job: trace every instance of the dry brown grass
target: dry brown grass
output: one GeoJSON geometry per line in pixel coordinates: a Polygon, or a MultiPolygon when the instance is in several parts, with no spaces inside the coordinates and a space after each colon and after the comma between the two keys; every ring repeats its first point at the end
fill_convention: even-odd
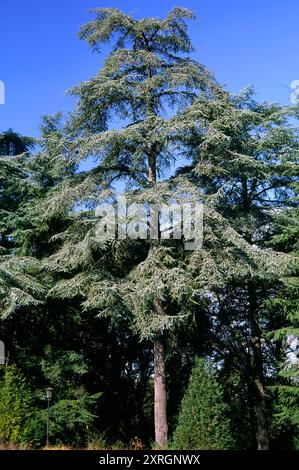
{"type": "MultiPolygon", "coordinates": [[[[99,438],[95,440],[89,442],[86,448],[79,449],[66,445],[61,444],[59,445],[52,445],[46,446],[39,450],[52,451],[61,451],[84,450],[86,451],[99,450],[144,450],[146,447],[138,437],[135,437],[131,442],[129,446],[120,441],[118,441],[113,444],[108,445],[104,439],[99,438]]],[[[35,450],[29,445],[22,447],[15,445],[11,445],[0,443],[0,450],[35,450]]]]}
{"type": "Polygon", "coordinates": [[[52,446],[46,446],[42,448],[42,450],[51,451],[68,451],[73,450],[75,449],[69,446],[64,445],[60,444],[62,445],[52,446]]]}
{"type": "Polygon", "coordinates": [[[1,443],[0,446],[0,450],[21,450],[17,447],[19,446],[13,445],[9,445],[1,443]]]}

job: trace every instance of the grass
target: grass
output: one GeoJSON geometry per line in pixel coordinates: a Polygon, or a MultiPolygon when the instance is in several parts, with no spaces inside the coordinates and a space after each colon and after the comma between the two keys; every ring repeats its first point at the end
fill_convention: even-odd
{"type": "MultiPolygon", "coordinates": [[[[111,451],[116,450],[144,450],[147,448],[143,443],[140,438],[136,437],[132,439],[129,445],[117,440],[114,444],[108,444],[103,438],[99,438],[89,442],[86,448],[77,449],[78,448],[63,444],[46,446],[38,450],[53,451],[61,451],[84,450],[88,451],[97,450],[107,450],[111,451]]],[[[10,444],[0,443],[0,450],[36,450],[26,446],[21,446],[10,444]]]]}

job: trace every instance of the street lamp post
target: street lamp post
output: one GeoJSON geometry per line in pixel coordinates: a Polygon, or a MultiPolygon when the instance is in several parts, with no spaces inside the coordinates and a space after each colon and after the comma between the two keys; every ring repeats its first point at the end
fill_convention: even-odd
{"type": "Polygon", "coordinates": [[[49,444],[49,412],[50,402],[52,398],[53,388],[49,387],[48,386],[45,390],[46,397],[47,401],[47,420],[46,437],[46,445],[48,448],[49,444]]]}

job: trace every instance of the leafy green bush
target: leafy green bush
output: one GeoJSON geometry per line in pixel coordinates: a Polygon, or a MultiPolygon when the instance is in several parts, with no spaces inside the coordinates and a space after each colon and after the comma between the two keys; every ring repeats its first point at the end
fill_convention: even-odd
{"type": "Polygon", "coordinates": [[[85,447],[91,439],[95,436],[93,424],[96,417],[91,410],[93,406],[101,394],[91,395],[87,393],[82,393],[82,396],[72,399],[65,399],[61,400],[50,408],[50,427],[49,432],[51,442],[56,444],[61,443],[76,447],[85,447]]]}
{"type": "Polygon", "coordinates": [[[23,439],[26,444],[31,448],[36,449],[40,448],[44,446],[46,442],[46,427],[47,417],[46,410],[34,409],[27,423],[26,429],[23,435],[23,439]]]}
{"type": "Polygon", "coordinates": [[[281,385],[269,387],[268,391],[270,394],[272,411],[270,415],[270,434],[273,448],[283,449],[294,449],[299,450],[299,389],[295,381],[295,384],[289,385],[281,385]]]}
{"type": "Polygon", "coordinates": [[[223,402],[221,385],[217,382],[214,372],[209,364],[201,359],[197,359],[190,378],[189,384],[181,405],[181,409],[178,420],[178,425],[174,433],[172,447],[175,449],[202,449],[206,450],[221,449],[228,449],[232,447],[232,437],[230,427],[230,422],[227,416],[227,405],[223,402]]]}
{"type": "MultiPolygon", "coordinates": [[[[49,437],[50,445],[64,445],[72,447],[82,448],[87,446],[89,441],[97,437],[94,427],[94,421],[96,417],[91,411],[94,407],[101,394],[91,395],[81,390],[77,390],[77,396],[70,398],[61,399],[51,405],[49,409],[49,437]]],[[[24,438],[33,448],[38,448],[45,445],[46,437],[46,429],[47,413],[46,409],[35,409],[29,420],[24,438]]]]}
{"type": "Polygon", "coordinates": [[[4,371],[4,375],[0,383],[0,438],[3,442],[11,444],[20,444],[23,440],[24,436],[28,431],[28,425],[32,410],[32,397],[31,392],[22,373],[14,366],[9,366],[4,371]]]}
{"type": "MultiPolygon", "coordinates": [[[[33,393],[21,372],[13,365],[4,369],[3,377],[0,383],[0,443],[12,445],[22,445],[37,448],[44,446],[46,439],[46,427],[47,417],[46,402],[40,390],[33,393]]],[[[96,417],[93,411],[101,394],[90,395],[81,387],[72,392],[66,388],[64,398],[60,392],[57,402],[53,401],[49,411],[50,420],[49,435],[51,444],[64,444],[77,447],[84,447],[88,445],[88,441],[97,437],[93,424],[96,417]]]]}

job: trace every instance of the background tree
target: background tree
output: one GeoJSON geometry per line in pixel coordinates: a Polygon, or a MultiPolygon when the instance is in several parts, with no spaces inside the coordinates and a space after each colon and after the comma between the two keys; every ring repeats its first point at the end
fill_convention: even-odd
{"type": "Polygon", "coordinates": [[[22,136],[9,129],[9,130],[0,134],[0,160],[1,164],[0,169],[0,216],[1,220],[0,225],[1,238],[0,241],[2,250],[9,251],[12,247],[13,243],[10,234],[15,224],[14,215],[20,204],[29,199],[31,195],[32,189],[28,183],[28,171],[27,164],[29,157],[28,152],[34,148],[35,140],[31,138],[22,136]]]}
{"type": "Polygon", "coordinates": [[[1,413],[0,424],[0,439],[2,443],[18,445],[24,442],[24,437],[27,431],[28,421],[31,413],[32,397],[31,391],[25,378],[21,372],[15,366],[11,366],[6,368],[0,382],[0,409],[1,413]]]}
{"type": "MultiPolygon", "coordinates": [[[[276,379],[270,384],[269,389],[272,400],[271,432],[274,445],[281,445],[285,448],[298,448],[299,438],[299,421],[298,417],[299,391],[298,385],[299,369],[298,345],[299,323],[299,313],[298,309],[299,301],[298,269],[292,276],[285,278],[280,290],[275,298],[270,300],[267,305],[275,321],[272,326],[273,328],[269,335],[275,345],[276,379]]],[[[279,211],[276,215],[273,229],[274,235],[269,243],[277,249],[290,253],[295,257],[298,257],[299,251],[298,241],[299,229],[298,194],[298,183],[294,183],[294,197],[289,201],[293,207],[279,211]]]]}
{"type": "MultiPolygon", "coordinates": [[[[191,166],[183,168],[184,174],[189,174],[205,192],[216,208],[239,234],[252,246],[263,248],[270,236],[276,210],[287,205],[292,194],[292,185],[297,175],[296,160],[298,153],[298,131],[289,122],[289,118],[297,114],[294,108],[284,108],[275,104],[259,104],[254,101],[251,89],[236,97],[219,96],[213,101],[197,100],[185,113],[190,116],[186,130],[190,137],[190,149],[187,154],[192,160],[191,166]],[[196,125],[197,121],[204,122],[200,127],[196,125]]],[[[234,285],[238,292],[237,303],[240,312],[240,304],[244,306],[245,315],[239,324],[245,321],[248,326],[247,332],[250,343],[245,338],[245,344],[250,345],[251,351],[245,362],[251,364],[245,375],[254,383],[255,408],[257,424],[257,440],[259,449],[268,448],[268,440],[266,422],[264,376],[267,370],[263,363],[262,326],[271,330],[271,320],[264,314],[263,301],[269,296],[274,297],[274,288],[282,274],[277,267],[271,279],[253,266],[253,272],[243,278],[239,289],[235,279],[234,285]],[[259,288],[263,282],[263,291],[259,288]]],[[[225,287],[223,294],[219,293],[217,302],[221,312],[222,294],[224,299],[224,315],[221,320],[226,322],[230,308],[237,312],[234,306],[228,307],[225,287]]],[[[277,254],[269,253],[274,263],[277,254]]],[[[235,338],[229,337],[233,344],[235,338]]]]}
{"type": "Polygon", "coordinates": [[[11,156],[20,155],[27,152],[34,147],[36,142],[34,138],[23,136],[15,132],[11,129],[8,129],[7,131],[0,133],[0,156],[11,156]]]}

